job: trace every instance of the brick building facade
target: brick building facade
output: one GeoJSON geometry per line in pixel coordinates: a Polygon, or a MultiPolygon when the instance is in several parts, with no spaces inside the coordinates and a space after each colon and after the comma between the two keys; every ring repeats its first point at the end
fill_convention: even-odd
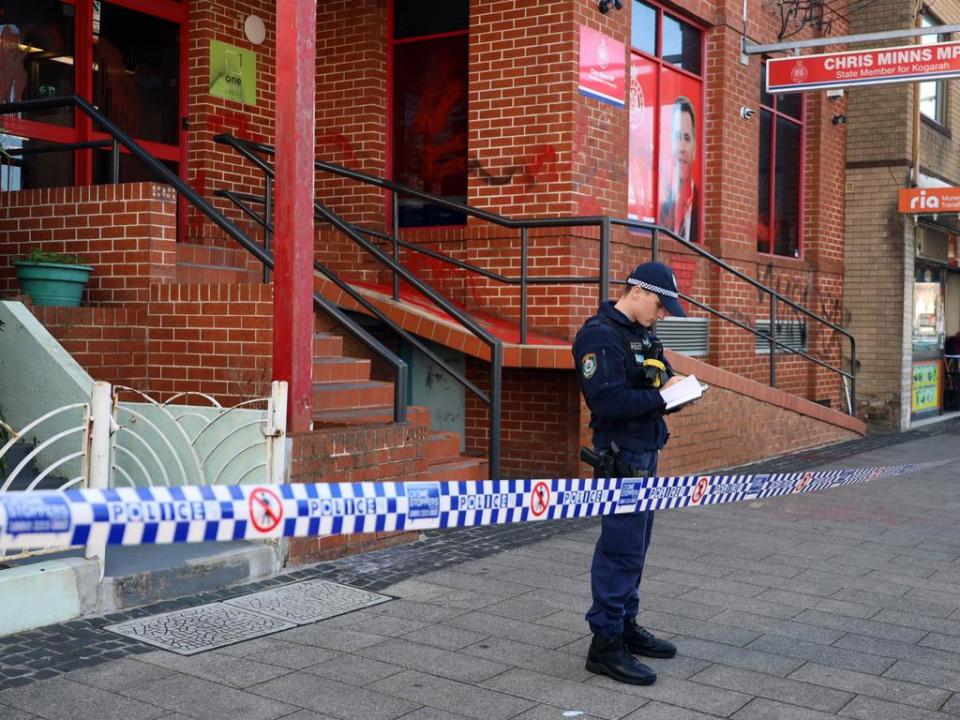
{"type": "MultiPolygon", "coordinates": [[[[741,55],[743,38],[765,43],[795,29],[765,3],[693,0],[667,4],[634,0],[602,14],[593,0],[523,3],[483,0],[444,3],[442,12],[408,0],[332,0],[317,7],[316,147],[319,158],[410,185],[510,218],[550,218],[585,215],[665,222],[664,208],[677,190],[674,216],[701,248],[833,322],[844,325],[844,127],[830,122],[845,106],[818,93],[778,98],[762,92],[762,59],[741,55]],[[585,92],[579,76],[587,37],[600,43],[613,76],[619,67],[624,87],[609,102],[585,92]],[[689,97],[694,109],[691,158],[681,162],[673,140],[680,96],[689,97]]],[[[97,192],[95,200],[36,189],[11,193],[0,221],[6,224],[0,254],[10,256],[39,243],[93,260],[90,239],[109,217],[130,213],[121,237],[139,254],[95,275],[88,301],[132,312],[139,351],[156,360],[156,369],[128,371],[160,393],[208,380],[236,397],[265,383],[270,292],[262,288],[239,296],[255,316],[248,334],[243,320],[214,345],[205,334],[186,335],[205,321],[184,309],[195,300],[228,318],[238,314],[192,288],[197,282],[259,283],[259,267],[192,209],[177,208],[148,182],[97,192]],[[64,223],[47,225],[32,208],[61,204],[64,223]],[[181,351],[198,360],[182,371],[170,369],[181,351]],[[175,245],[176,261],[155,262],[175,245]],[[166,205],[163,217],[152,215],[157,203],[166,205]],[[239,372],[232,360],[246,357],[239,372]]],[[[182,112],[174,134],[152,145],[197,190],[258,239],[261,230],[215,190],[261,193],[264,177],[253,165],[214,139],[223,132],[267,144],[274,141],[276,26],[272,0],[121,0],[117,5],[178,26],[182,112]],[[213,90],[222,59],[212,44],[225,43],[233,63],[256,61],[254,103],[239,102],[213,90]],[[255,45],[245,30],[252,15],[262,19],[266,37],[255,45]]],[[[574,474],[587,418],[571,367],[517,363],[504,370],[504,474],[574,474]]],[[[519,232],[405,200],[398,209],[402,238],[498,273],[520,276],[521,255],[519,232]]],[[[750,327],[769,325],[770,305],[754,288],[664,237],[658,255],[675,268],[682,292],[750,327]]],[[[521,313],[519,288],[404,250],[405,263],[467,310],[518,323],[521,313]]],[[[765,384],[769,377],[769,347],[752,334],[690,305],[689,315],[701,319],[696,357],[737,376],[765,384]]],[[[600,258],[596,226],[530,231],[529,276],[597,276],[600,258]]],[[[531,285],[526,314],[531,330],[562,346],[597,305],[597,285],[531,285]]],[[[346,221],[381,231],[390,229],[393,211],[384,190],[319,172],[316,195],[346,221]]],[[[391,275],[342,234],[320,223],[316,235],[316,258],[346,280],[383,290],[391,275]]],[[[844,409],[839,376],[798,357],[777,354],[777,388],[835,410],[844,409]]],[[[737,428],[778,452],[842,437],[852,428],[803,432],[778,410],[737,428]]],[[[834,366],[842,363],[843,343],[782,305],[777,310],[781,336],[834,366]]],[[[650,233],[614,226],[609,271],[615,281],[653,253],[650,233]]],[[[723,423],[710,423],[718,443],[709,451],[676,451],[664,463],[670,471],[714,467],[750,458],[722,450],[723,423]]],[[[486,446],[485,406],[467,396],[461,427],[468,452],[482,453],[486,446]]],[[[122,44],[111,3],[104,3],[101,43],[122,44]]],[[[466,375],[480,386],[486,382],[487,362],[465,352],[466,375]]],[[[66,338],[87,342],[81,325],[50,319],[66,338]]],[[[19,130],[40,140],[64,136],[35,123],[19,130]]],[[[72,175],[79,185],[99,178],[80,160],[72,175]]],[[[15,290],[11,268],[0,267],[0,288],[15,290]]],[[[124,370],[105,353],[102,365],[122,380],[124,370]]],[[[833,19],[832,33],[845,33],[843,19],[833,19]]],[[[124,164],[126,181],[144,180],[124,164]]],[[[816,27],[800,30],[797,38],[816,36],[816,27]]],[[[374,378],[387,379],[386,370],[374,365],[374,378]]],[[[81,11],[91,0],[68,0],[81,11]]]]}
{"type": "MultiPolygon", "coordinates": [[[[934,81],[919,84],[919,176],[914,180],[915,85],[911,83],[850,89],[847,102],[848,136],[846,183],[846,220],[844,308],[849,329],[857,336],[859,365],[858,415],[877,427],[906,429],[917,420],[957,408],[956,391],[960,378],[950,360],[945,365],[940,354],[949,347],[947,340],[960,331],[960,274],[957,270],[957,226],[956,215],[906,215],[898,212],[898,192],[900,188],[954,186],[960,183],[957,136],[960,126],[960,101],[953,81],[934,81]]],[[[914,3],[882,0],[866,12],[851,17],[851,33],[872,32],[915,27],[914,3]]],[[[960,21],[960,5],[948,2],[922,14],[924,25],[953,24],[960,21]]],[[[909,38],[877,43],[877,47],[912,44],[909,38]]],[[[924,42],[936,42],[938,35],[924,36],[924,42]]]]}

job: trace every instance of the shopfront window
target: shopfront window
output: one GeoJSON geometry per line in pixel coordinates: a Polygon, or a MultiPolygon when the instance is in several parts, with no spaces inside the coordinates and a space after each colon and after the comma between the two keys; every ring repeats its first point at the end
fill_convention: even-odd
{"type": "MultiPolygon", "coordinates": [[[[946,81],[940,80],[920,82],[920,111],[922,115],[935,122],[944,125],[946,120],[945,113],[945,100],[947,85],[946,81]]],[[[932,34],[920,36],[920,43],[926,45],[949,41],[951,35],[945,34],[938,35],[932,34]]],[[[922,27],[933,27],[943,24],[929,13],[924,13],[921,18],[922,27]]]]}
{"type": "Polygon", "coordinates": [[[702,200],[701,179],[703,135],[702,30],[667,13],[657,6],[635,0],[632,7],[629,139],[628,212],[630,218],[661,224],[686,240],[697,241],[700,237],[702,200]]]}
{"type": "Polygon", "coordinates": [[[170,144],[177,143],[178,128],[179,26],[175,23],[104,2],[101,14],[101,33],[93,48],[93,103],[123,130],[136,138],[170,144]]]}
{"type": "MultiPolygon", "coordinates": [[[[5,0],[0,6],[0,102],[13,102],[71,95],[75,93],[75,5],[57,0],[5,0]]],[[[73,110],[63,109],[34,111],[20,115],[20,119],[71,127],[73,120],[73,110]]]]}
{"type": "Polygon", "coordinates": [[[761,84],[757,240],[758,252],[800,258],[802,250],[801,239],[804,113],[804,98],[801,94],[771,95],[765,91],[765,69],[761,74],[761,84]]]}
{"type": "MultiPolygon", "coordinates": [[[[436,12],[426,13],[410,0],[395,0],[393,4],[394,28],[391,40],[392,58],[392,177],[396,182],[460,203],[467,203],[467,108],[468,4],[464,0],[439,4],[436,12]]],[[[464,224],[466,216],[441,205],[414,198],[401,196],[399,202],[399,223],[406,227],[464,224]]]]}

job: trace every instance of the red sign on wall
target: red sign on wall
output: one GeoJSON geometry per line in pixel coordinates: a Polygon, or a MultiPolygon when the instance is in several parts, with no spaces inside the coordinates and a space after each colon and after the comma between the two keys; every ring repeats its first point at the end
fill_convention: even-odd
{"type": "Polygon", "coordinates": [[[914,45],[868,50],[772,59],[767,61],[767,89],[772,93],[874,84],[883,84],[960,77],[960,42],[946,42],[926,45],[914,45]]]}
{"type": "Polygon", "coordinates": [[[916,188],[900,189],[898,197],[898,208],[900,213],[917,214],[960,213],[960,187],[936,187],[934,188],[916,188]]]}
{"type": "Polygon", "coordinates": [[[625,106],[626,86],[625,45],[585,26],[580,25],[579,79],[579,91],[583,94],[621,108],[625,106]]]}

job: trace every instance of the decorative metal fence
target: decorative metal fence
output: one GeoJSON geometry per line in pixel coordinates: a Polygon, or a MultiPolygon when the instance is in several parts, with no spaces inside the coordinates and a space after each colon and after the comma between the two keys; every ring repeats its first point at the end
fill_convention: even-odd
{"type": "MultiPolygon", "coordinates": [[[[259,483],[274,484],[286,482],[286,425],[287,385],[283,382],[272,382],[270,397],[249,400],[226,408],[211,396],[199,393],[181,393],[162,403],[133,388],[96,381],[89,402],[70,404],[47,413],[18,430],[0,421],[0,492],[20,492],[41,489],[136,487],[259,483]],[[177,404],[202,400],[204,404],[177,404]]],[[[44,550],[32,550],[9,555],[0,554],[0,561],[49,552],[44,550]]],[[[103,559],[104,547],[85,546],[85,556],[103,559]]]]}

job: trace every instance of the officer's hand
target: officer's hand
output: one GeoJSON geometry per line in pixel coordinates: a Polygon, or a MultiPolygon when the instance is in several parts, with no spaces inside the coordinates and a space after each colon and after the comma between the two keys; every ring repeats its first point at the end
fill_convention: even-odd
{"type": "Polygon", "coordinates": [[[668,388],[673,385],[681,381],[683,377],[675,375],[669,379],[660,389],[661,390],[668,388]]]}

